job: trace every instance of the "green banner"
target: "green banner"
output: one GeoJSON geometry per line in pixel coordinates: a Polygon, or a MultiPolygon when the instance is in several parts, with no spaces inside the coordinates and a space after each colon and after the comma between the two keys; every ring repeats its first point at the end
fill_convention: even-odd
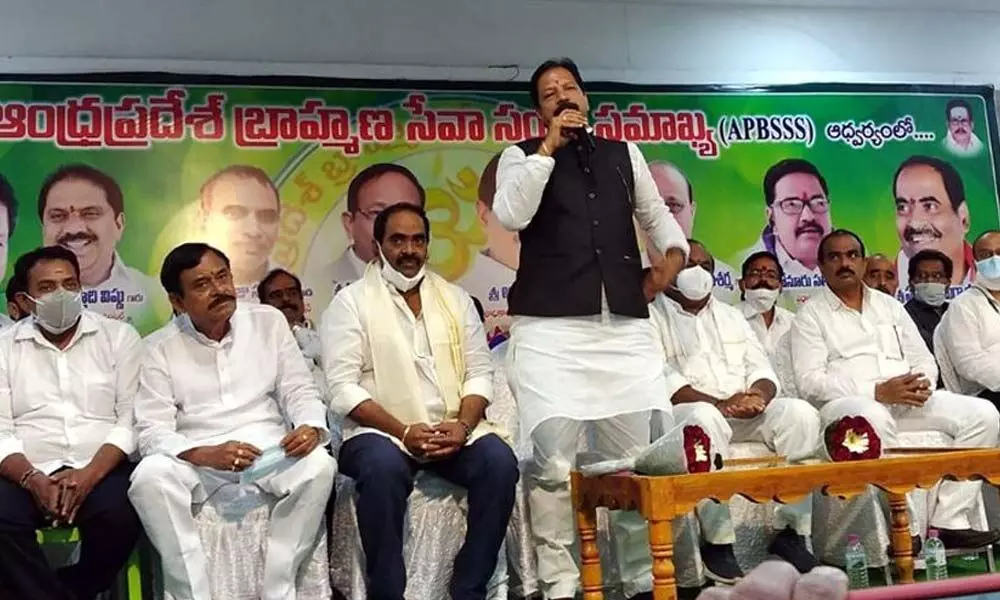
{"type": "MultiPolygon", "coordinates": [[[[388,162],[408,167],[423,185],[432,226],[431,268],[463,286],[486,305],[491,334],[506,328],[506,296],[518,263],[518,237],[500,227],[491,213],[492,185],[479,183],[486,165],[509,144],[542,133],[524,84],[398,82],[186,77],[158,74],[29,78],[0,84],[0,172],[16,198],[6,216],[4,272],[9,277],[14,257],[42,243],[62,243],[80,256],[88,307],[113,317],[128,319],[146,334],[168,319],[170,310],[157,276],[164,255],[180,241],[203,240],[218,245],[232,258],[242,298],[254,298],[256,281],[269,269],[281,265],[303,277],[311,316],[317,319],[337,287],[349,282],[371,254],[371,222],[379,209],[413,195],[402,185],[366,186],[355,207],[346,206],[347,189],[353,177],[369,165],[388,162]]],[[[779,254],[786,272],[786,304],[793,306],[823,284],[814,263],[818,236],[836,226],[861,234],[870,253],[880,252],[898,261],[904,291],[907,258],[922,248],[939,248],[955,261],[954,293],[966,287],[974,273],[967,242],[984,230],[997,227],[996,123],[990,87],[820,85],[745,89],[594,84],[587,87],[595,135],[637,142],[645,155],[664,198],[688,234],[704,242],[717,259],[717,291],[724,299],[737,302],[739,269],[747,253],[766,248],[779,254]],[[768,171],[786,159],[806,159],[821,175],[786,178],[765,186],[768,171]],[[938,160],[906,163],[914,155],[938,160]]]]}

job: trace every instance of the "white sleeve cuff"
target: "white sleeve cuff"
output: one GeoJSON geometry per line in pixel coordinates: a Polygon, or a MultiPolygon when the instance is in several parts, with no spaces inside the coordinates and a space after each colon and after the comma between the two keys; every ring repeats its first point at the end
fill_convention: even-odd
{"type": "Polygon", "coordinates": [[[486,399],[489,404],[492,393],[492,377],[475,377],[468,380],[463,384],[462,391],[462,398],[476,394],[486,399]]]}
{"type": "Polygon", "coordinates": [[[341,385],[336,392],[331,392],[330,396],[331,404],[330,408],[335,412],[345,417],[364,401],[371,400],[372,396],[369,392],[359,385],[353,384],[341,385]]]}
{"type": "Polygon", "coordinates": [[[132,430],[122,427],[116,427],[104,438],[104,444],[112,445],[119,449],[128,457],[136,451],[136,437],[132,430]]]}

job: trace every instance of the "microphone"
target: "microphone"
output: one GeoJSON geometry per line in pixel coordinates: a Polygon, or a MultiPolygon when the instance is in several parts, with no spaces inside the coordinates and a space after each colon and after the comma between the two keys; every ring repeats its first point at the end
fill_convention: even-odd
{"type": "MultiPolygon", "coordinates": [[[[566,135],[577,142],[586,143],[587,148],[591,151],[596,150],[596,143],[593,134],[593,129],[588,126],[577,128],[568,128],[564,129],[566,135]]],[[[580,111],[580,106],[570,100],[563,100],[558,104],[553,116],[557,116],[566,110],[571,109],[580,111]]]]}

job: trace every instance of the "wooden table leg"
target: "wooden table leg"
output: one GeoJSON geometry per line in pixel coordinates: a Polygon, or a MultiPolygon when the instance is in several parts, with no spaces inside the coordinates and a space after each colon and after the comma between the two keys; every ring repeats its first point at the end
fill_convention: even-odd
{"type": "Polygon", "coordinates": [[[911,532],[910,534],[908,508],[905,494],[888,493],[891,518],[891,540],[892,556],[896,566],[898,582],[903,584],[915,582],[914,575],[914,562],[911,532]]]}
{"type": "Polygon", "coordinates": [[[583,590],[583,600],[603,600],[603,581],[597,537],[597,516],[595,507],[584,507],[576,509],[576,523],[580,541],[581,563],[581,579],[583,590]]]}
{"type": "Polygon", "coordinates": [[[650,546],[652,556],[653,596],[654,600],[677,600],[677,595],[673,557],[673,540],[672,525],[670,520],[650,520],[648,525],[650,546]]]}

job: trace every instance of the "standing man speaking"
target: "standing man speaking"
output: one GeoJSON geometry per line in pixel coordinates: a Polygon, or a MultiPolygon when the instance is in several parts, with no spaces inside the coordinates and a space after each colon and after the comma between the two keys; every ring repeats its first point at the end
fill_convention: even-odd
{"type": "MultiPolygon", "coordinates": [[[[572,598],[578,586],[578,572],[571,549],[574,533],[568,478],[582,439],[594,439],[594,451],[608,458],[621,458],[649,444],[651,412],[656,409],[670,416],[662,359],[646,304],[670,285],[686,260],[688,246],[683,233],[659,195],[644,158],[635,145],[594,137],[587,123],[588,103],[577,67],[570,59],[546,60],[532,75],[530,93],[547,129],[545,137],[526,140],[504,150],[499,161],[493,211],[503,227],[519,233],[521,252],[516,278],[507,300],[512,319],[507,375],[519,406],[522,433],[530,436],[534,452],[528,476],[532,526],[536,536],[539,576],[546,599],[572,598]],[[661,254],[648,271],[642,269],[633,215],[661,254]]],[[[652,586],[645,532],[637,515],[622,512],[615,525],[626,596],[648,593],[652,586]]]]}

